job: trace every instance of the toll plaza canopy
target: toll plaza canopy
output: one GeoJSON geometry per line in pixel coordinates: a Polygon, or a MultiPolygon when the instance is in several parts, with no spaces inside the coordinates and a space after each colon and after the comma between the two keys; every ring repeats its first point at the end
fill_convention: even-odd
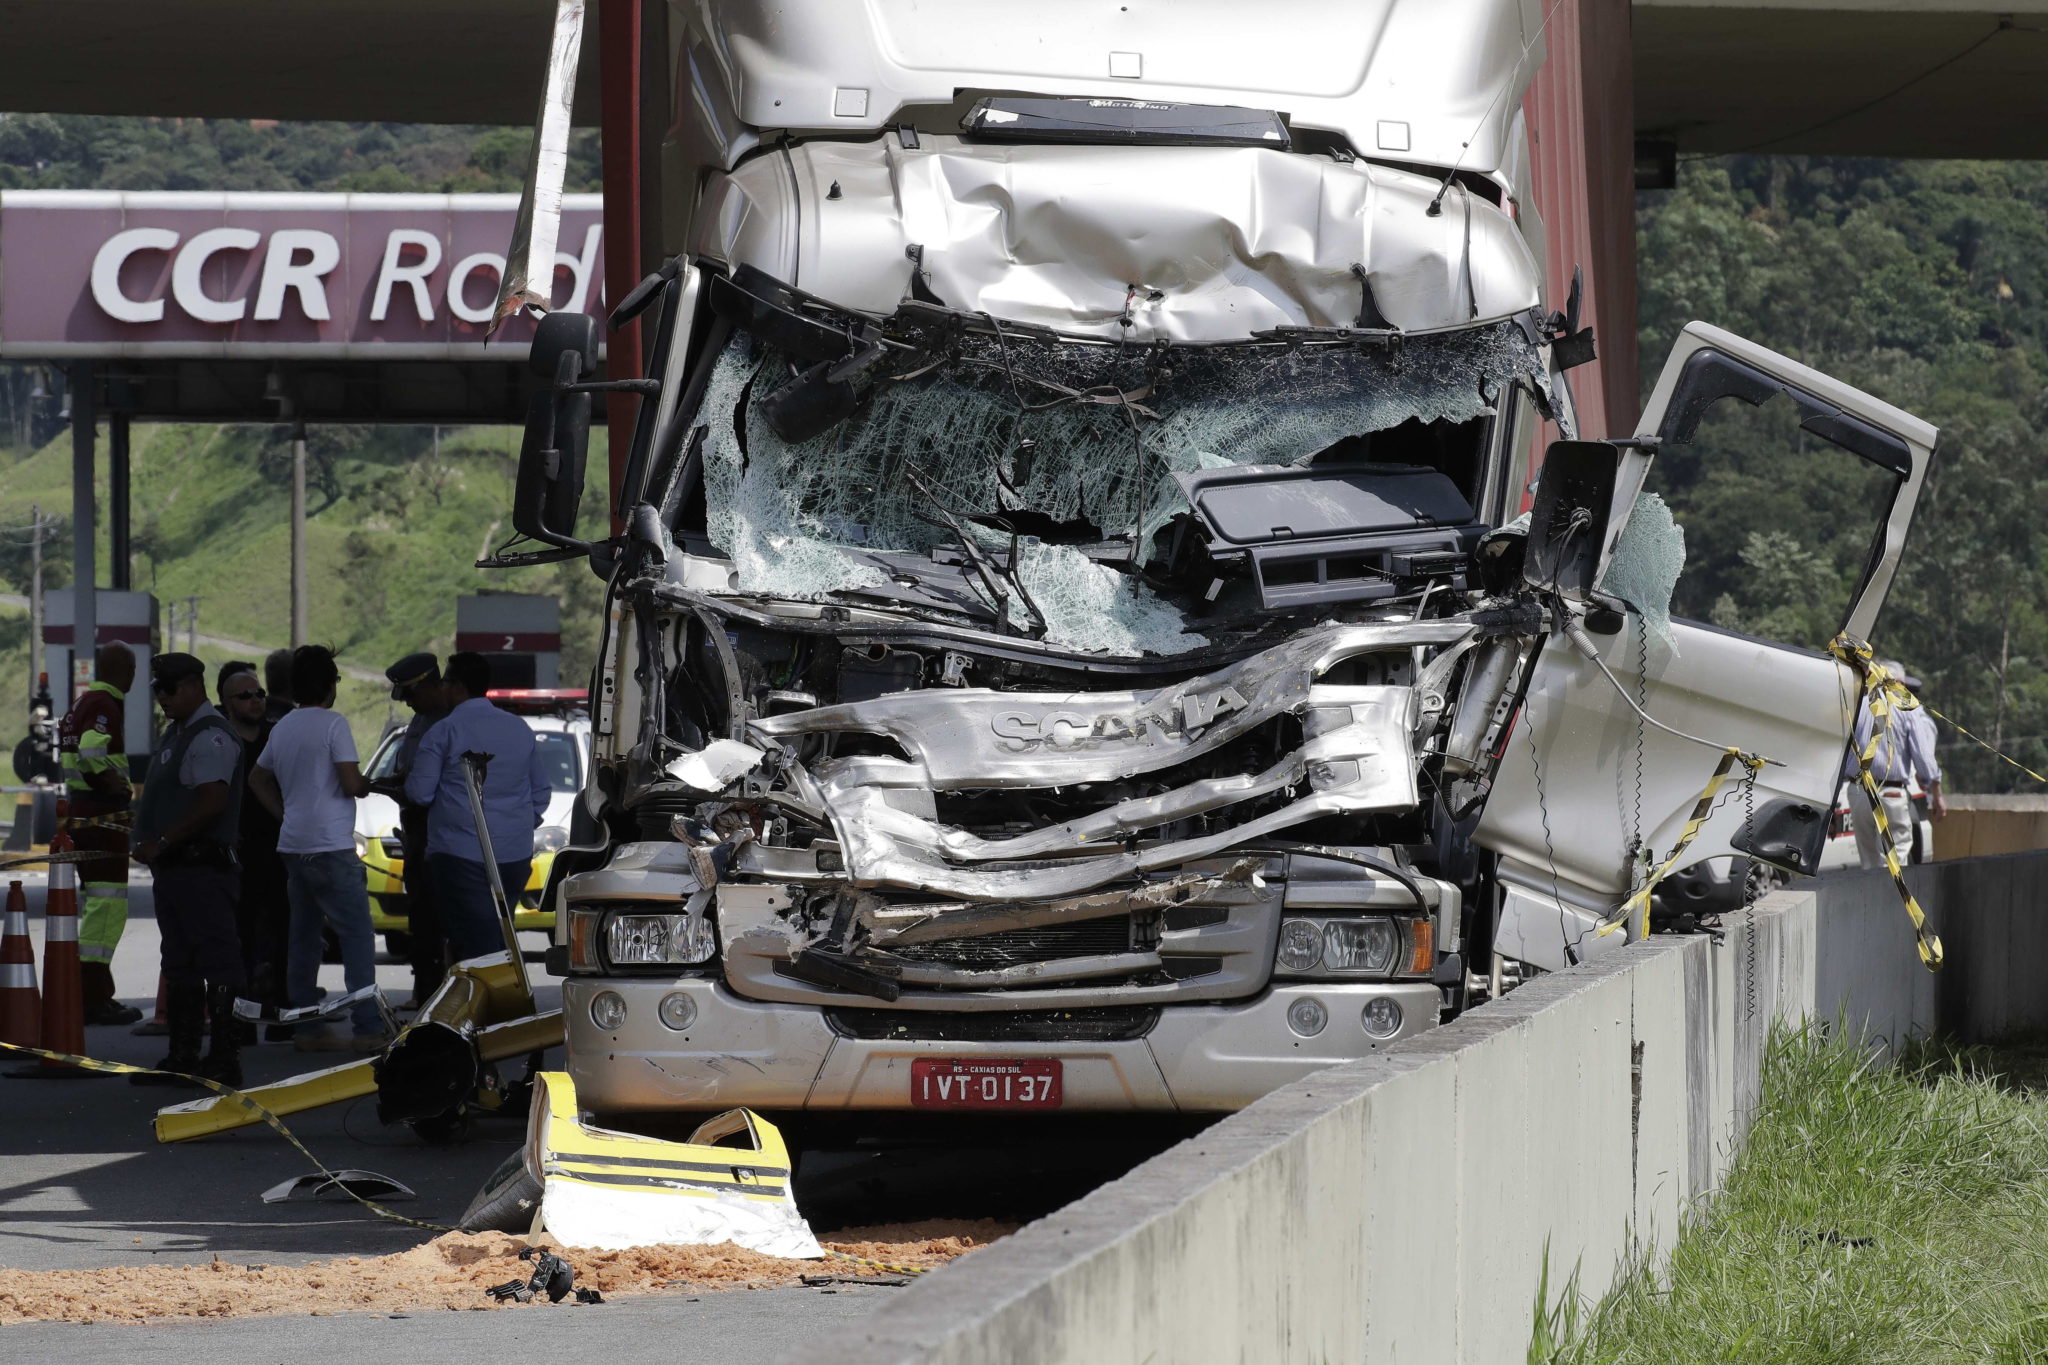
{"type": "MultiPolygon", "coordinates": [[[[91,362],[103,410],[128,416],[187,420],[403,422],[521,421],[533,383],[524,365],[532,321],[516,318],[485,340],[516,212],[518,196],[8,191],[0,194],[0,359],[54,362],[80,377],[79,362],[91,362]]],[[[557,308],[602,309],[603,239],[599,196],[566,198],[553,297],[557,308]]]]}

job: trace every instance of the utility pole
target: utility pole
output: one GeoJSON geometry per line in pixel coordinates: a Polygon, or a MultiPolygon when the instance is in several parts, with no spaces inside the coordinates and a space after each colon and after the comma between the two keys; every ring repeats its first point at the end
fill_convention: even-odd
{"type": "Polygon", "coordinates": [[[95,486],[97,378],[92,363],[81,361],[71,365],[67,379],[72,433],[73,472],[73,635],[71,676],[65,679],[61,699],[65,709],[96,676],[94,665],[97,642],[96,490],[95,486]]]}
{"type": "Polygon", "coordinates": [[[30,686],[32,699],[37,685],[36,680],[44,671],[43,650],[43,622],[44,618],[42,558],[43,535],[45,528],[39,505],[31,505],[32,562],[30,609],[30,686]]]}
{"type": "Polygon", "coordinates": [[[195,595],[191,595],[186,598],[187,604],[186,624],[188,641],[187,652],[196,655],[197,651],[197,635],[198,603],[201,599],[195,595]]]}
{"type": "Polygon", "coordinates": [[[292,450],[293,462],[291,516],[291,609],[290,640],[295,651],[306,643],[308,619],[307,579],[305,533],[306,507],[306,434],[303,420],[296,420],[293,431],[292,450]]]}

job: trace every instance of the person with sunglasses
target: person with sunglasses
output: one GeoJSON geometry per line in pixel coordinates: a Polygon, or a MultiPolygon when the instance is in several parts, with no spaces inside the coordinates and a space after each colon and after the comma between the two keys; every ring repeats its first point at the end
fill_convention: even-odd
{"type": "Polygon", "coordinates": [[[165,980],[169,1053],[152,1072],[130,1077],[138,1085],[194,1085],[191,1075],[238,1087],[242,1080],[233,1004],[246,979],[235,919],[239,888],[236,852],[242,784],[240,747],[227,720],[207,702],[203,662],[190,654],[166,653],[151,660],[153,696],[167,720],[135,812],[133,857],[150,868],[165,980]],[[213,1044],[202,1060],[199,1047],[210,1020],[213,1044]]]}
{"type": "MultiPolygon", "coordinates": [[[[241,861],[238,925],[248,977],[248,998],[279,1008],[287,1004],[285,983],[289,914],[286,874],[277,847],[281,824],[258,799],[246,799],[241,803],[239,856],[241,861]]],[[[268,718],[267,691],[260,681],[256,663],[234,660],[217,669],[215,690],[219,705],[241,744],[244,785],[251,769],[268,744],[274,725],[268,718]]],[[[271,1025],[270,1040],[289,1040],[292,1032],[287,1026],[271,1025]]],[[[245,1028],[243,1042],[253,1042],[253,1028],[245,1028]]]]}

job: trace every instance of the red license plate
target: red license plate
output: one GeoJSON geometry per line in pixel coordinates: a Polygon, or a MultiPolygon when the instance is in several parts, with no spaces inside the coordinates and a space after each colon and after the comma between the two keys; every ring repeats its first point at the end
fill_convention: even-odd
{"type": "Polygon", "coordinates": [[[928,1109],[1057,1109],[1062,1102],[1062,1062],[1055,1059],[1034,1060],[927,1058],[912,1061],[911,1106],[928,1109]]]}

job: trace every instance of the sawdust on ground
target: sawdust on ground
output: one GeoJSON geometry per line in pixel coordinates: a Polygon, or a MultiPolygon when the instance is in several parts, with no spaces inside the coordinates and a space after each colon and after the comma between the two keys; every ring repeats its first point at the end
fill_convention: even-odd
{"type": "MultiPolygon", "coordinates": [[[[444,1234],[408,1251],[379,1257],[351,1257],[297,1266],[246,1265],[219,1261],[193,1266],[140,1266],[58,1271],[6,1270],[0,1277],[0,1325],[30,1321],[147,1322],[286,1314],[321,1316],[355,1312],[402,1313],[438,1310],[537,1311],[574,1305],[573,1297],[559,1305],[496,1303],[484,1292],[490,1286],[530,1276],[533,1264],[517,1258],[526,1245],[555,1246],[549,1237],[530,1239],[492,1232],[444,1234]]],[[[595,1288],[607,1297],[781,1287],[797,1284],[803,1275],[877,1275],[881,1269],[835,1258],[819,1261],[778,1258],[723,1244],[716,1246],[662,1246],[619,1251],[556,1248],[575,1269],[577,1286],[595,1288]]],[[[1008,1233],[1015,1225],[988,1220],[935,1220],[839,1231],[823,1243],[828,1249],[893,1265],[934,1268],[1008,1233]]]]}

